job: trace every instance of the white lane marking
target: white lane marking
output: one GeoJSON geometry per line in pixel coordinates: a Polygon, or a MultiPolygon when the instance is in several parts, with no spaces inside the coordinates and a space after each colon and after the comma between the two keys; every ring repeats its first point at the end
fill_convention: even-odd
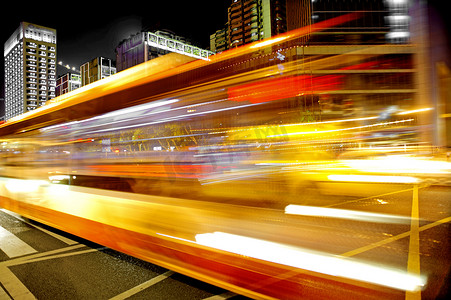
{"type": "MultiPolygon", "coordinates": [[[[412,200],[411,223],[411,227],[409,245],[408,259],[407,268],[408,273],[413,274],[419,276],[421,275],[420,268],[420,251],[419,228],[419,200],[418,185],[414,185],[412,200]]],[[[406,291],[405,300],[421,300],[421,289],[413,292],[406,291]]]]}
{"type": "Polygon", "coordinates": [[[48,230],[35,225],[31,223],[24,219],[21,215],[17,214],[14,212],[4,209],[0,209],[0,210],[9,215],[35,228],[40,230],[49,235],[69,245],[73,245],[78,244],[78,242],[55,233],[48,230]]]}
{"type": "Polygon", "coordinates": [[[48,230],[35,225],[28,222],[25,222],[28,224],[34,227],[34,228],[38,229],[51,236],[67,244],[68,245],[73,245],[78,244],[78,242],[60,235],[56,233],[52,232],[48,230]]]}
{"type": "Polygon", "coordinates": [[[172,271],[168,271],[151,279],[143,283],[116,296],[111,298],[110,300],[120,300],[125,299],[134,295],[151,286],[156,284],[161,281],[166,279],[175,273],[172,271]]]}
{"type": "Polygon", "coordinates": [[[94,248],[72,252],[59,254],[48,256],[22,260],[15,262],[14,265],[18,265],[42,261],[54,259],[67,257],[84,254],[95,252],[99,251],[100,250],[106,249],[106,247],[101,247],[103,248],[94,248]]]}
{"type": "Polygon", "coordinates": [[[37,251],[29,245],[13,234],[7,230],[0,226],[0,248],[8,257],[12,258],[29,254],[36,253],[37,251]]]}
{"type": "Polygon", "coordinates": [[[68,251],[71,251],[80,248],[85,247],[87,246],[80,244],[76,244],[78,245],[75,245],[59,249],[49,251],[41,253],[37,253],[32,255],[17,258],[1,262],[0,263],[0,267],[4,266],[8,266],[7,267],[25,263],[41,257],[50,256],[60,253],[68,251]]]}
{"type": "Polygon", "coordinates": [[[229,291],[224,293],[223,294],[211,296],[211,297],[205,298],[202,300],[224,300],[228,299],[237,295],[237,294],[229,291]]]}
{"type": "Polygon", "coordinates": [[[17,299],[32,300],[36,299],[23,283],[10,271],[8,267],[29,263],[52,259],[65,257],[93,252],[97,251],[104,248],[80,250],[74,252],[62,253],[87,246],[81,244],[77,244],[64,248],[41,253],[39,253],[6,261],[0,263],[0,300],[7,299],[17,299]],[[3,288],[8,292],[3,292],[3,288]]]}
{"type": "Polygon", "coordinates": [[[37,299],[34,296],[18,278],[6,267],[0,267],[0,283],[6,290],[13,299],[29,300],[33,300],[37,299]]]}

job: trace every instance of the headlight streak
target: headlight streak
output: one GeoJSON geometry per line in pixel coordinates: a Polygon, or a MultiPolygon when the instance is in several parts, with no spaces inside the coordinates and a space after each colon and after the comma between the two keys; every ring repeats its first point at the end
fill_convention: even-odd
{"type": "MultiPolygon", "coordinates": [[[[198,115],[210,114],[213,113],[225,111],[242,108],[258,105],[260,104],[248,104],[246,105],[229,107],[201,112],[192,113],[175,116],[161,119],[160,120],[147,123],[143,123],[125,126],[98,130],[84,133],[87,134],[94,134],[99,133],[119,130],[128,129],[145,126],[157,124],[170,122],[171,121],[175,121],[183,119],[186,117],[192,117],[198,115]]],[[[179,109],[181,108],[176,108],[179,109]]]]}
{"type": "Polygon", "coordinates": [[[434,109],[430,107],[426,108],[424,108],[412,110],[400,112],[396,114],[398,115],[403,115],[412,114],[416,113],[430,111],[434,109]]]}
{"type": "Polygon", "coordinates": [[[326,217],[359,221],[369,222],[384,223],[391,223],[410,224],[411,218],[409,217],[369,212],[359,211],[322,207],[297,205],[291,204],[285,207],[285,213],[287,214],[305,216],[322,217],[326,217]]]}
{"type": "Polygon", "coordinates": [[[167,238],[174,239],[190,243],[197,243],[194,241],[178,237],[165,234],[156,232],[156,235],[162,236],[167,238]]]}
{"type": "MultiPolygon", "coordinates": [[[[146,123],[135,124],[126,126],[111,128],[95,130],[95,131],[86,132],[86,130],[90,128],[103,127],[109,125],[117,125],[118,123],[129,122],[136,119],[141,118],[147,117],[152,115],[166,113],[172,111],[181,110],[185,110],[190,107],[196,106],[202,106],[214,104],[221,102],[227,101],[227,99],[221,99],[199,104],[166,109],[164,110],[154,111],[148,112],[143,114],[138,117],[133,118],[129,118],[106,123],[104,121],[101,125],[97,124],[89,124],[89,122],[95,121],[101,118],[111,117],[112,115],[109,113],[105,115],[100,116],[81,121],[77,121],[43,128],[45,131],[53,129],[58,129],[65,126],[76,125],[80,128],[72,129],[77,131],[71,133],[74,134],[76,133],[85,135],[86,134],[92,134],[110,131],[133,128],[141,126],[151,125],[156,124],[168,122],[180,119],[186,116],[193,116],[201,114],[205,114],[227,110],[239,108],[246,107],[247,105],[236,107],[231,107],[219,109],[213,111],[209,111],[185,114],[172,117],[165,118],[157,121],[146,123]]],[[[136,107],[133,111],[136,111],[148,109],[150,107],[140,108],[136,107]]],[[[167,102],[162,104],[154,107],[161,107],[167,104],[172,104],[167,102]]],[[[173,103],[178,102],[178,99],[174,99],[173,103]]],[[[116,114],[119,115],[124,115],[122,114],[116,114]]],[[[252,104],[248,106],[255,105],[252,104]]]]}
{"type": "Polygon", "coordinates": [[[5,186],[8,191],[12,193],[36,193],[41,186],[50,184],[46,181],[42,180],[26,180],[26,181],[18,179],[10,179],[6,182],[5,186]]]}
{"type": "Polygon", "coordinates": [[[417,291],[422,289],[426,282],[425,278],[394,269],[376,266],[352,259],[305,249],[273,242],[221,232],[197,234],[195,238],[197,243],[201,245],[221,250],[262,260],[328,275],[340,277],[408,291],[417,291]]]}
{"type": "Polygon", "coordinates": [[[179,101],[178,99],[170,99],[172,100],[161,101],[157,101],[151,102],[147,104],[135,106],[108,113],[89,119],[90,120],[94,120],[112,117],[129,114],[135,112],[143,111],[149,109],[158,107],[175,103],[179,101]]]}
{"type": "Polygon", "coordinates": [[[260,42],[249,47],[249,48],[254,49],[261,48],[267,46],[273,45],[274,44],[285,40],[291,37],[292,36],[285,36],[281,37],[275,38],[267,40],[260,42]]]}
{"type": "MultiPolygon", "coordinates": [[[[284,124],[276,125],[282,127],[303,126],[310,126],[317,125],[330,124],[348,122],[358,121],[362,121],[378,119],[378,117],[376,116],[372,116],[368,117],[357,118],[347,119],[341,119],[326,121],[316,122],[300,123],[284,124]]],[[[249,130],[246,128],[242,129],[229,129],[208,133],[211,134],[222,134],[239,132],[249,130]]],[[[268,137],[279,137],[287,135],[298,134],[296,133],[289,133],[285,134],[276,135],[266,136],[268,137]]],[[[316,131],[314,132],[308,132],[311,133],[322,133],[327,131],[316,131]]],[[[259,129],[259,127],[255,127],[254,129],[259,129]]],[[[309,133],[304,133],[307,134],[309,133]]]]}
{"type": "Polygon", "coordinates": [[[451,174],[451,162],[422,159],[414,157],[405,157],[398,155],[391,155],[383,158],[347,160],[342,160],[343,163],[354,169],[361,171],[368,171],[380,173],[401,174],[451,174]]]}
{"type": "Polygon", "coordinates": [[[328,175],[327,178],[332,181],[349,182],[375,183],[391,183],[412,184],[417,184],[421,181],[417,178],[409,176],[394,176],[372,175],[351,175],[345,174],[347,175],[328,175]]]}
{"type": "MultiPolygon", "coordinates": [[[[175,99],[162,102],[152,102],[146,105],[140,105],[109,113],[92,118],[86,119],[86,120],[70,122],[46,127],[42,129],[44,131],[66,127],[74,125],[81,127],[75,129],[80,130],[85,130],[91,128],[116,124],[122,122],[126,122],[137,119],[137,117],[130,118],[119,120],[115,120],[112,122],[102,122],[101,125],[97,124],[88,124],[91,122],[101,119],[119,116],[125,115],[134,112],[143,111],[147,109],[161,107],[165,105],[171,104],[179,101],[178,99],[175,99]]],[[[176,109],[183,109],[183,107],[179,108],[169,108],[165,110],[161,111],[154,111],[138,116],[141,117],[161,113],[169,111],[176,109]]]]}
{"type": "Polygon", "coordinates": [[[392,121],[390,122],[378,123],[367,125],[352,127],[339,129],[327,130],[319,131],[299,132],[287,133],[275,135],[271,135],[267,137],[279,137],[295,135],[305,135],[316,134],[329,133],[347,131],[366,128],[370,128],[372,127],[389,125],[414,121],[414,119],[405,119],[407,120],[392,121]]]}

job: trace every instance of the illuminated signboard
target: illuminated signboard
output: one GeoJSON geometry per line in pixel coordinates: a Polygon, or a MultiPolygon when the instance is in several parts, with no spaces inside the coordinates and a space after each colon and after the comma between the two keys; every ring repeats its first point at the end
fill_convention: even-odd
{"type": "Polygon", "coordinates": [[[80,81],[81,83],[81,76],[76,74],[71,74],[71,80],[74,81],[80,81]]]}
{"type": "Polygon", "coordinates": [[[171,39],[149,32],[147,36],[147,41],[148,45],[169,51],[178,53],[204,60],[209,60],[209,56],[214,55],[214,53],[210,51],[199,48],[176,40],[171,39]]]}

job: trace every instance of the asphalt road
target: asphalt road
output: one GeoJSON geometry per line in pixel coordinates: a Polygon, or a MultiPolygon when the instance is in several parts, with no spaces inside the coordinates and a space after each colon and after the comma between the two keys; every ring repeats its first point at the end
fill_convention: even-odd
{"type": "MultiPolygon", "coordinates": [[[[246,299],[240,296],[109,249],[26,220],[2,210],[0,216],[0,299],[34,299],[131,299],[246,299]]],[[[292,216],[294,222],[307,222],[315,225],[315,232],[310,241],[302,239],[302,244],[338,255],[371,262],[421,275],[428,281],[420,293],[406,293],[406,299],[449,299],[451,295],[450,287],[451,253],[451,188],[442,186],[419,187],[411,186],[394,192],[363,198],[324,197],[316,201],[315,205],[327,208],[403,217],[403,222],[380,222],[334,217],[292,216]]]]}
{"type": "Polygon", "coordinates": [[[185,299],[200,299],[217,300],[228,299],[241,300],[247,298],[171,271],[76,237],[67,234],[41,224],[25,219],[6,210],[0,210],[0,300],[7,299],[185,299]]]}

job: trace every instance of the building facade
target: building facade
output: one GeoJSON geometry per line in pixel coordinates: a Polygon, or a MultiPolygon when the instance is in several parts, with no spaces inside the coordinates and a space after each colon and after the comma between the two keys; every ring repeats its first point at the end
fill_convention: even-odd
{"type": "Polygon", "coordinates": [[[214,52],[220,52],[224,51],[228,49],[228,39],[229,41],[228,31],[227,26],[228,28],[228,23],[227,23],[224,28],[217,30],[214,34],[210,35],[210,50],[214,52]]]}
{"type": "Polygon", "coordinates": [[[169,53],[174,52],[200,59],[208,59],[208,57],[214,53],[192,45],[186,38],[179,36],[167,30],[163,31],[147,32],[141,32],[122,41],[116,48],[116,60],[117,70],[120,71],[169,53]]]}
{"type": "Polygon", "coordinates": [[[410,0],[383,0],[361,1],[356,0],[342,1],[316,0],[311,3],[311,18],[313,24],[319,22],[350,13],[359,13],[362,15],[354,20],[313,34],[309,42],[311,44],[387,44],[404,44],[410,42],[410,36],[409,25],[411,17],[409,15],[409,8],[410,0]]]}
{"type": "Polygon", "coordinates": [[[113,61],[111,59],[102,57],[97,57],[92,60],[84,64],[80,67],[81,79],[81,86],[84,86],[112,75],[116,73],[116,68],[113,61]]]}
{"type": "Polygon", "coordinates": [[[56,92],[56,96],[60,96],[61,95],[69,92],[81,87],[81,75],[79,74],[73,73],[67,72],[69,73],[64,74],[57,79],[56,92]]]}
{"type": "Polygon", "coordinates": [[[229,48],[237,47],[255,41],[270,37],[276,34],[281,33],[286,31],[286,14],[285,1],[255,0],[234,0],[228,9],[228,42],[229,48]]]}
{"type": "Polygon", "coordinates": [[[55,29],[25,22],[21,22],[19,27],[10,37],[4,45],[5,75],[5,119],[7,120],[13,117],[34,109],[43,105],[49,100],[55,97],[56,89],[56,70],[57,48],[56,41],[57,37],[55,29]]]}
{"type": "Polygon", "coordinates": [[[215,51],[219,52],[253,42],[267,38],[298,28],[309,25],[311,20],[311,0],[233,0],[228,9],[228,21],[224,28],[218,30],[210,36],[210,48],[215,51]]]}

